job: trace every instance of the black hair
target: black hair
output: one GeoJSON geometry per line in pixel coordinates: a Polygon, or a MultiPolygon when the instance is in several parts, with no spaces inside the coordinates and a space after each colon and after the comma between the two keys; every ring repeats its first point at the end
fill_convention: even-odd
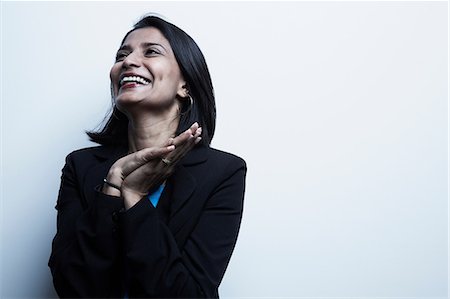
{"type": "MultiPolygon", "coordinates": [[[[173,51],[175,57],[187,86],[189,93],[193,100],[193,104],[180,114],[180,119],[176,134],[178,134],[188,129],[194,122],[198,122],[202,129],[202,144],[209,145],[213,137],[215,129],[216,111],[214,93],[210,74],[204,56],[195,41],[186,33],[178,27],[154,15],[149,15],[144,17],[134,25],[132,29],[126,34],[121,43],[121,46],[129,34],[135,30],[148,27],[153,27],[159,30],[168,41],[173,51]]],[[[100,131],[90,131],[86,132],[91,141],[104,145],[128,145],[128,118],[114,105],[110,116],[103,127],[100,131]]]]}

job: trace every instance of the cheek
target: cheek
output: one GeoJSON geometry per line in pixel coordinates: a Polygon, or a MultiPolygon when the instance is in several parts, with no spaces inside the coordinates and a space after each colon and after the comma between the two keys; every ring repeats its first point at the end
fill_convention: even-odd
{"type": "Polygon", "coordinates": [[[171,85],[174,89],[177,89],[180,84],[183,80],[180,69],[179,70],[178,64],[174,63],[173,63],[166,65],[166,69],[168,69],[171,71],[167,72],[166,73],[166,80],[167,78],[171,85]]]}
{"type": "Polygon", "coordinates": [[[111,88],[112,97],[113,96],[115,96],[117,92],[118,88],[118,82],[119,74],[120,66],[119,68],[116,64],[111,68],[110,72],[111,88]]]}
{"type": "Polygon", "coordinates": [[[116,64],[111,68],[110,73],[110,79],[112,84],[116,85],[118,81],[120,67],[116,64]]]}

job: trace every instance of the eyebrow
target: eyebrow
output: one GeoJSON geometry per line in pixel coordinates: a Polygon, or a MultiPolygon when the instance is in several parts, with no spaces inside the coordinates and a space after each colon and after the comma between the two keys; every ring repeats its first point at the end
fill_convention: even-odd
{"type": "MultiPolygon", "coordinates": [[[[140,45],[142,48],[146,48],[152,46],[159,46],[165,50],[166,51],[168,50],[162,45],[158,43],[146,42],[145,43],[141,43],[140,45]]],[[[130,50],[132,49],[131,46],[124,44],[126,45],[122,45],[118,50],[118,51],[123,50],[130,50]]]]}

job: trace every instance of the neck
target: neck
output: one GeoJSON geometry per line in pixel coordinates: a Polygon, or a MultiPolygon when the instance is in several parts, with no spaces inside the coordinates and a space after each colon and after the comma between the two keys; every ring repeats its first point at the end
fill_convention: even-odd
{"type": "Polygon", "coordinates": [[[176,110],[175,113],[170,113],[163,115],[152,115],[146,114],[145,116],[129,118],[128,132],[129,152],[135,152],[145,148],[159,146],[163,146],[167,144],[169,138],[174,137],[179,123],[179,116],[176,110]]]}

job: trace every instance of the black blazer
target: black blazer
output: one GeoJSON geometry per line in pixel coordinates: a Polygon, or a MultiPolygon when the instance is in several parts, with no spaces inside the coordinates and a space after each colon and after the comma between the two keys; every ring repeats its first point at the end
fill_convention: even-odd
{"type": "Polygon", "coordinates": [[[112,164],[126,153],[126,149],[100,146],[76,151],[68,155],[62,173],[61,185],[57,202],[57,232],[52,244],[52,251],[49,262],[56,291],[60,297],[112,297],[123,298],[126,288],[130,297],[218,297],[218,288],[230,259],[237,237],[242,215],[246,168],[245,162],[239,157],[204,146],[197,146],[180,161],[171,177],[167,181],[164,191],[156,208],[145,198],[125,212],[122,199],[100,193],[102,182],[112,164]]]}

